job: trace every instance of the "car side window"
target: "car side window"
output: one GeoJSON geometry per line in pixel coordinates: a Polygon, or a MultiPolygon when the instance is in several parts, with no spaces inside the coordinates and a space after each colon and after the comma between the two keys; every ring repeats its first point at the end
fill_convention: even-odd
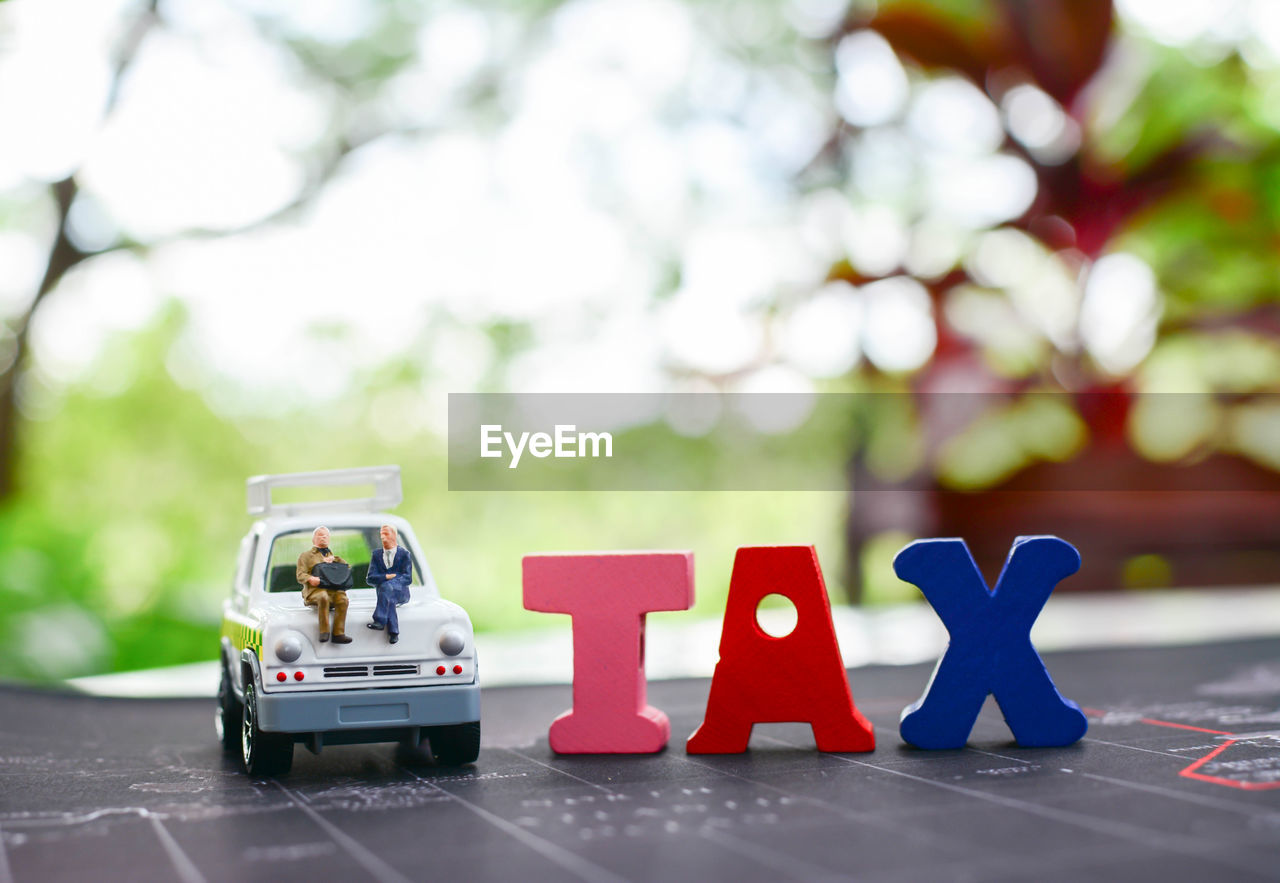
{"type": "Polygon", "coordinates": [[[233,591],[243,594],[247,593],[249,589],[249,582],[250,570],[256,554],[259,536],[255,533],[245,537],[241,544],[237,561],[236,571],[233,582],[233,591]]]}

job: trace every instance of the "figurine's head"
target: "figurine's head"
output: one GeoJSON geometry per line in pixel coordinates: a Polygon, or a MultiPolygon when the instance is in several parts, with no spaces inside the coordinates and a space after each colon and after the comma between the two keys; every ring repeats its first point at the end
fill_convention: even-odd
{"type": "Polygon", "coordinates": [[[397,529],[390,525],[383,525],[380,530],[380,535],[383,548],[388,549],[394,548],[397,545],[398,537],[397,529]]]}
{"type": "Polygon", "coordinates": [[[313,534],[313,545],[318,548],[327,548],[329,544],[329,538],[330,532],[327,527],[321,526],[316,528],[313,534]]]}

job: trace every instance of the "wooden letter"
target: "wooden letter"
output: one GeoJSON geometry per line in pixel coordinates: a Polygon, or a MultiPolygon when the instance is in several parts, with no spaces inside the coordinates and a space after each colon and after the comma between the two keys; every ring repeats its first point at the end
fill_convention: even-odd
{"type": "Polygon", "coordinates": [[[647,611],[686,610],[693,604],[693,556],[691,552],[652,552],[537,555],[523,558],[523,596],[526,609],[572,615],[574,658],[573,707],[555,719],[548,734],[552,750],[563,754],[650,753],[662,750],[670,736],[670,721],[663,712],[647,704],[644,665],[644,624],[647,611]]]}
{"type": "Polygon", "coordinates": [[[874,750],[873,728],[855,706],[835,636],[828,597],[815,550],[813,546],[741,547],[736,554],[724,620],[719,651],[704,722],[687,742],[688,754],[740,753],[746,750],[754,722],[810,722],[818,749],[829,752],[864,752],[874,750]],[[783,637],[771,637],[759,627],[755,613],[762,598],[773,592],[787,597],[796,607],[797,621],[794,631],[783,637]]]}
{"type": "Polygon", "coordinates": [[[1077,704],[1059,694],[1031,641],[1030,630],[1057,583],[1078,570],[1082,561],[1076,548],[1054,536],[1016,537],[995,588],[990,590],[962,538],[918,540],[901,549],[893,562],[896,574],[919,587],[948,629],[950,641],[920,699],[902,711],[899,730],[903,740],[921,749],[951,749],[963,747],[987,696],[993,693],[1018,745],[1040,747],[1071,745],[1084,736],[1089,722],[1077,704]]]}

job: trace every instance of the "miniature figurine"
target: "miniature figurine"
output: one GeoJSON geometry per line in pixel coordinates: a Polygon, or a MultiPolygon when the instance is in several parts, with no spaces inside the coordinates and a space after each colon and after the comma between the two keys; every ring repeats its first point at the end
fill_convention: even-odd
{"type": "Polygon", "coordinates": [[[329,608],[333,608],[332,640],[334,644],[348,644],[353,641],[345,632],[345,624],[349,601],[345,590],[332,588],[322,585],[321,577],[312,573],[318,564],[346,563],[342,558],[335,556],[329,548],[330,531],[327,527],[321,526],[315,529],[312,536],[313,547],[299,555],[296,572],[297,580],[301,585],[304,603],[317,608],[318,614],[320,643],[331,640],[329,608]]]}
{"type": "Polygon", "coordinates": [[[397,605],[409,601],[409,587],[412,576],[412,561],[408,552],[398,546],[398,533],[393,525],[385,524],[380,527],[381,550],[372,555],[367,577],[368,584],[376,589],[377,603],[368,628],[378,630],[387,629],[390,644],[396,644],[399,639],[399,627],[397,605]]]}

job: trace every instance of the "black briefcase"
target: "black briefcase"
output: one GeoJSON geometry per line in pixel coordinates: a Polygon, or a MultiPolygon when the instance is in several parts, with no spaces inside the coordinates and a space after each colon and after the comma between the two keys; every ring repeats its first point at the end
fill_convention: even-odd
{"type": "Polygon", "coordinates": [[[312,568],[311,574],[320,578],[320,588],[335,590],[342,590],[351,589],[353,585],[353,579],[350,566],[344,563],[337,562],[329,563],[319,562],[312,568]]]}

